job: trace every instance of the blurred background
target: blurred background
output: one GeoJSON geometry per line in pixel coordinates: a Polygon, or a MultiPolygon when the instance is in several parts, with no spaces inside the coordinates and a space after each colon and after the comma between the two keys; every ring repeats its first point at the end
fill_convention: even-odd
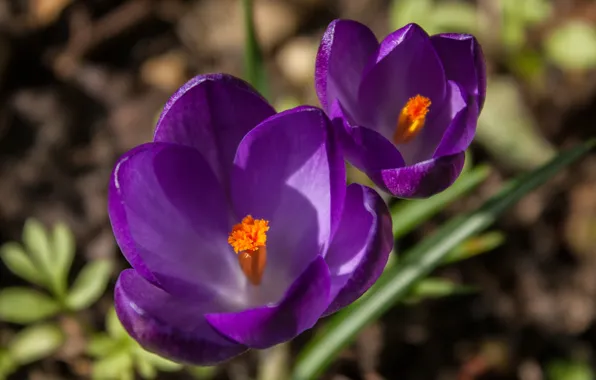
{"type": "MultiPolygon", "coordinates": [[[[177,379],[284,380],[283,374],[312,332],[274,350],[249,353],[217,368],[182,367],[148,354],[125,335],[111,309],[113,284],[120,270],[127,266],[114,241],[106,211],[106,187],[115,160],[128,149],[151,139],[156,118],[169,95],[190,77],[200,73],[226,72],[243,77],[245,36],[240,0],[0,0],[0,245],[0,379],[177,379]]],[[[565,380],[595,380],[596,341],[596,155],[592,155],[526,197],[497,223],[494,230],[460,248],[471,258],[439,269],[425,287],[363,331],[355,343],[340,355],[324,377],[328,379],[409,379],[474,380],[478,379],[565,380]]],[[[254,20],[264,56],[268,83],[266,96],[280,110],[302,103],[318,105],[313,86],[314,58],[325,26],[335,18],[353,18],[370,26],[379,38],[409,22],[419,23],[432,34],[449,31],[474,33],[483,45],[489,72],[488,98],[479,125],[477,138],[467,157],[470,164],[488,164],[493,170],[481,185],[399,240],[397,253],[428,235],[447,218],[476,207],[507,179],[541,165],[560,150],[596,135],[596,0],[254,0],[254,20]]],[[[362,175],[352,170],[351,180],[367,182],[362,175]]]]}

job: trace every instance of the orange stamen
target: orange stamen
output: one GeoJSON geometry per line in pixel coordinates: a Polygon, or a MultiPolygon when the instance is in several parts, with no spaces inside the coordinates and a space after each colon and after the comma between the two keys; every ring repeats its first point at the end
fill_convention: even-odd
{"type": "Polygon", "coordinates": [[[409,142],[420,133],[424,126],[426,120],[426,116],[429,111],[431,103],[430,99],[421,95],[417,95],[414,97],[410,98],[402,110],[399,116],[396,129],[393,138],[394,144],[401,144],[409,142]]]}
{"type": "Polygon", "coordinates": [[[228,238],[228,242],[238,255],[239,264],[242,270],[250,282],[254,285],[260,285],[266,264],[266,233],[269,229],[268,221],[261,219],[254,219],[251,215],[247,215],[240,223],[233,226],[232,230],[228,238]]]}

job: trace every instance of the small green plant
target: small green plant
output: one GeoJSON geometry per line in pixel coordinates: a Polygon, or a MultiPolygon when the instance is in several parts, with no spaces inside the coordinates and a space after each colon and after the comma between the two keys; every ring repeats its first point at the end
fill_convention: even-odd
{"type": "Polygon", "coordinates": [[[0,247],[0,257],[5,264],[14,274],[48,292],[44,292],[28,287],[8,287],[0,291],[0,320],[20,324],[29,324],[52,317],[61,312],[74,312],[88,307],[99,299],[106,289],[112,269],[111,261],[103,260],[91,261],[85,265],[69,289],[68,279],[75,251],[75,241],[71,230],[64,223],[59,223],[49,232],[41,223],[31,218],[25,224],[23,232],[23,243],[9,242],[0,247]]]}
{"type": "Polygon", "coordinates": [[[19,367],[47,357],[56,351],[63,343],[65,338],[63,333],[58,326],[52,323],[42,323],[44,324],[33,325],[23,329],[11,338],[5,347],[0,346],[0,380],[4,380],[19,367]]]}
{"type": "Polygon", "coordinates": [[[135,370],[143,379],[155,379],[158,370],[172,372],[182,369],[182,365],[167,360],[145,350],[128,335],[120,323],[113,308],[106,314],[106,333],[99,333],[92,337],[87,348],[87,353],[95,359],[92,372],[92,379],[111,380],[131,380],[135,378],[135,370]]]}

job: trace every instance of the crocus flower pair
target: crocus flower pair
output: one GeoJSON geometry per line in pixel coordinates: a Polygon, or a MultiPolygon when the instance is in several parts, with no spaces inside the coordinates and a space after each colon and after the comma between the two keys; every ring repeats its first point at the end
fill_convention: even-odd
{"type": "Polygon", "coordinates": [[[291,339],[314,325],[321,318],[357,300],[380,276],[394,242],[388,208],[375,190],[356,184],[346,185],[344,154],[355,165],[366,171],[382,188],[400,196],[424,196],[443,189],[455,179],[463,161],[463,151],[470,142],[484,95],[479,49],[471,37],[448,36],[431,39],[414,24],[392,34],[379,46],[368,28],[350,21],[335,21],[325,35],[317,61],[317,88],[324,110],[305,106],[278,113],[244,81],[222,74],[198,76],[184,85],[167,103],[158,122],[153,141],[130,150],[116,164],[109,187],[109,215],[118,245],[133,268],[122,271],[115,287],[115,309],[126,330],[145,348],[177,361],[203,365],[219,363],[252,348],[266,348],[291,339]]]}

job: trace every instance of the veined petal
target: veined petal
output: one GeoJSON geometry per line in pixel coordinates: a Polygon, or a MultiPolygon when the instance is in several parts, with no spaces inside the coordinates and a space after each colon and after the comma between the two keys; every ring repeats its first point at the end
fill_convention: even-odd
{"type": "Polygon", "coordinates": [[[487,81],[485,61],[483,55],[482,48],[474,36],[466,34],[448,33],[431,36],[431,41],[443,64],[445,71],[448,80],[452,80],[462,85],[468,93],[475,96],[478,107],[481,110],[485,102],[487,81]]]}
{"type": "Polygon", "coordinates": [[[269,283],[282,290],[287,288],[328,245],[339,223],[345,195],[345,164],[336,144],[329,121],[321,109],[311,107],[300,107],[272,116],[246,135],[240,144],[235,160],[236,168],[232,180],[231,194],[236,215],[242,217],[249,214],[256,218],[268,220],[270,228],[267,235],[267,265],[261,287],[267,287],[269,283]]]}
{"type": "Polygon", "coordinates": [[[366,26],[358,22],[350,20],[334,20],[329,25],[322,39],[317,55],[315,69],[315,88],[322,106],[328,113],[332,104],[337,100],[354,112],[358,111],[357,99],[358,89],[364,68],[370,58],[378,48],[379,44],[373,32],[366,26]]]}
{"type": "Polygon", "coordinates": [[[373,189],[357,184],[350,184],[347,190],[346,199],[340,226],[328,251],[325,258],[331,274],[331,297],[333,301],[326,311],[325,315],[331,314],[348,305],[360,297],[378,279],[384,268],[393,245],[392,223],[388,208],[384,201],[373,189]]]}
{"type": "Polygon", "coordinates": [[[117,164],[112,175],[109,191],[109,214],[116,239],[125,256],[134,268],[149,281],[174,294],[180,295],[188,293],[207,291],[212,288],[222,292],[238,287],[242,277],[234,252],[226,241],[231,227],[229,207],[226,203],[222,189],[209,166],[198,151],[187,146],[165,143],[150,143],[136,149],[123,156],[117,164]]]}
{"type": "Polygon", "coordinates": [[[440,154],[441,156],[460,152],[468,147],[474,136],[478,114],[470,109],[468,103],[473,101],[472,95],[468,95],[458,84],[452,81],[448,81],[446,98],[441,107],[435,111],[427,121],[425,126],[419,134],[409,143],[396,145],[407,165],[411,165],[428,160],[434,157],[438,157],[437,152],[439,144],[444,146],[440,149],[446,153],[449,148],[449,153],[440,154]],[[457,116],[460,121],[454,123],[457,116]],[[472,119],[475,114],[477,119],[472,119]]]}
{"type": "Polygon", "coordinates": [[[427,198],[444,190],[452,184],[461,173],[465,159],[465,153],[463,151],[452,155],[435,158],[412,165],[393,169],[386,169],[372,173],[368,173],[377,186],[397,197],[402,198],[427,198]]]}
{"type": "Polygon", "coordinates": [[[467,92],[461,87],[450,81],[451,91],[451,98],[450,102],[452,109],[451,121],[434,153],[433,157],[439,157],[454,154],[466,150],[470,145],[475,135],[478,120],[479,112],[478,104],[476,102],[477,98],[467,92]]]}
{"type": "Polygon", "coordinates": [[[247,82],[226,74],[210,74],[195,77],[180,88],[166,104],[156,127],[154,141],[174,143],[194,147],[203,155],[226,190],[236,150],[241,140],[248,132],[265,119],[276,112],[247,82]]]}
{"type": "Polygon", "coordinates": [[[267,348],[292,339],[304,331],[313,327],[328,306],[329,302],[330,277],[328,268],[322,256],[318,256],[290,287],[282,301],[277,305],[257,308],[235,313],[218,313],[206,315],[207,321],[219,332],[230,339],[252,348],[267,348]]]}
{"type": "Polygon", "coordinates": [[[190,303],[188,299],[179,299],[152,285],[146,281],[132,269],[127,269],[120,274],[115,289],[115,306],[118,317],[129,334],[146,349],[173,360],[196,365],[213,365],[231,358],[240,354],[249,348],[226,338],[215,331],[207,322],[204,317],[205,312],[212,312],[218,309],[208,303],[202,303],[200,299],[190,303]]]}
{"type": "Polygon", "coordinates": [[[404,159],[394,144],[378,132],[368,128],[352,124],[354,119],[345,111],[340,103],[336,102],[333,107],[335,118],[332,123],[335,129],[343,151],[347,161],[354,166],[366,173],[383,169],[400,167],[405,165],[404,159]]]}
{"type": "Polygon", "coordinates": [[[432,104],[427,118],[432,118],[435,111],[440,109],[445,98],[446,86],[445,74],[440,60],[426,32],[416,24],[409,24],[388,35],[381,43],[379,48],[365,68],[358,96],[359,107],[362,111],[360,115],[355,115],[356,123],[376,130],[388,138],[392,138],[401,109],[405,106],[409,98],[420,95],[430,99],[432,104]]]}

